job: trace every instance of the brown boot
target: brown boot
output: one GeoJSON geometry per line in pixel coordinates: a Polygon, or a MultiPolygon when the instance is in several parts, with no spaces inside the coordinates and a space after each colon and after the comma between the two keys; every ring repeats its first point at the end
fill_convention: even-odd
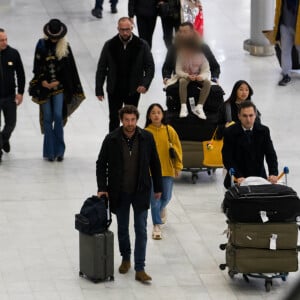
{"type": "Polygon", "coordinates": [[[131,266],[131,265],[130,261],[127,261],[123,260],[119,268],[119,273],[124,274],[126,274],[129,270],[131,266]]]}
{"type": "Polygon", "coordinates": [[[135,277],[136,280],[141,282],[144,283],[145,283],[152,280],[152,278],[144,271],[137,271],[135,277]]]}

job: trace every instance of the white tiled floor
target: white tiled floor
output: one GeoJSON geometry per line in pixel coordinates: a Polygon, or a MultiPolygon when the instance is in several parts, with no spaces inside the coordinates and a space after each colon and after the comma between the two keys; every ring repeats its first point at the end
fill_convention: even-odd
{"type": "MultiPolygon", "coordinates": [[[[87,99],[69,121],[65,129],[67,151],[64,163],[49,163],[41,160],[42,142],[38,122],[38,108],[26,94],[24,103],[18,110],[18,124],[11,141],[12,149],[10,155],[4,154],[0,172],[0,300],[44,300],[143,299],[167,299],[234,300],[281,299],[297,274],[290,274],[288,282],[274,281],[272,291],[265,294],[263,281],[252,280],[247,285],[239,275],[232,281],[226,273],[219,270],[218,265],[224,261],[224,252],[219,250],[219,244],[226,240],[222,233],[225,228],[225,218],[220,210],[223,193],[221,169],[210,177],[204,173],[200,174],[196,185],[191,184],[190,174],[184,174],[175,182],[174,195],[169,208],[169,222],[163,229],[164,238],[161,242],[149,239],[147,253],[147,271],[154,277],[151,286],[144,286],[135,281],[132,269],[127,275],[115,274],[115,281],[96,285],[78,277],[78,234],[74,229],[74,214],[78,212],[84,199],[96,192],[95,163],[100,146],[108,127],[108,103],[98,103],[94,95],[94,78],[97,60],[104,41],[116,34],[116,20],[126,14],[127,1],[120,0],[118,15],[110,15],[108,1],[105,1],[104,19],[98,20],[89,15],[94,1],[70,0],[0,0],[0,26],[7,30],[10,44],[20,50],[26,70],[27,82],[31,77],[33,54],[36,41],[42,34],[43,25],[51,18],[57,17],[68,25],[68,37],[74,52],[87,99]]],[[[278,87],[277,82],[280,77],[280,71],[275,57],[253,57],[242,50],[243,41],[249,37],[250,1],[230,0],[203,0],[206,38],[221,64],[222,71],[220,82],[228,96],[235,80],[246,79],[254,88],[254,100],[262,114],[263,122],[269,126],[279,158],[280,169],[287,164],[290,168],[289,183],[300,193],[299,177],[300,173],[298,130],[300,111],[299,97],[300,87],[300,75],[295,75],[289,87],[278,87]]],[[[160,23],[158,20],[153,45],[153,52],[156,64],[156,76],[148,93],[142,97],[139,107],[142,115],[140,125],[143,126],[146,110],[150,103],[157,101],[164,104],[161,80],[161,67],[165,54],[160,23]]],[[[115,268],[120,264],[117,246],[115,252],[115,268]]],[[[111,229],[116,232],[115,221],[111,229]]]]}

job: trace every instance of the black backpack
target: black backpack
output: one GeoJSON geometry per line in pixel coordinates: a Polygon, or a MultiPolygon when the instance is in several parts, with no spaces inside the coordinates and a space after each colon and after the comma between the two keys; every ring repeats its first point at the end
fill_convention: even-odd
{"type": "Polygon", "coordinates": [[[75,214],[75,229],[83,233],[91,235],[98,233],[102,233],[106,231],[112,222],[111,218],[111,214],[109,210],[108,200],[106,196],[104,195],[100,197],[100,198],[96,196],[92,196],[87,199],[84,203],[80,211],[80,214],[75,214]]]}

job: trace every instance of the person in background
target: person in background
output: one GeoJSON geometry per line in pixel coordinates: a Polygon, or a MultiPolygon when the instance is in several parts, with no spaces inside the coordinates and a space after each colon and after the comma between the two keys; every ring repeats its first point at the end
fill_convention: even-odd
{"type": "Polygon", "coordinates": [[[118,34],[104,44],[99,60],[96,75],[96,87],[95,92],[99,101],[104,101],[104,93],[103,86],[106,79],[107,81],[106,88],[107,88],[109,111],[109,130],[110,132],[119,127],[120,122],[118,112],[122,108],[123,104],[138,106],[140,95],[146,93],[149,88],[154,75],[155,68],[153,58],[149,47],[147,43],[132,33],[133,25],[129,17],[121,17],[118,22],[118,34]]]}
{"type": "Polygon", "coordinates": [[[125,105],[119,112],[119,116],[123,126],[118,128],[106,136],[102,144],[96,165],[96,171],[99,199],[103,194],[108,197],[111,211],[115,214],[117,218],[119,249],[122,257],[122,262],[119,268],[119,272],[123,274],[127,273],[131,266],[131,250],[129,230],[130,207],[133,206],[134,218],[135,240],[134,259],[136,275],[135,279],[144,283],[153,280],[144,270],[146,253],[147,237],[147,222],[148,210],[150,205],[151,185],[151,176],[152,178],[154,194],[155,199],[160,199],[162,190],[161,166],[152,134],[138,127],[137,122],[139,117],[139,113],[136,107],[132,105],[125,105]]]}
{"type": "Polygon", "coordinates": [[[279,86],[285,86],[291,81],[290,72],[292,68],[292,49],[294,44],[298,52],[298,59],[300,60],[300,0],[276,0],[276,6],[274,26],[274,31],[273,42],[280,42],[281,52],[281,57],[282,79],[278,83],[279,86]]]}
{"type": "Polygon", "coordinates": [[[158,0],[157,9],[158,7],[158,13],[161,19],[162,26],[163,32],[163,40],[168,50],[172,45],[174,35],[174,31],[177,32],[180,24],[181,22],[181,1],[179,0],[158,0]]]}
{"type": "Polygon", "coordinates": [[[198,42],[194,39],[186,39],[180,41],[177,50],[176,68],[176,72],[171,79],[166,82],[167,87],[174,84],[179,80],[179,94],[181,105],[180,113],[179,116],[180,118],[187,117],[188,113],[187,103],[186,105],[188,94],[188,86],[190,82],[197,82],[201,90],[194,112],[198,117],[202,119],[206,119],[206,116],[204,112],[203,107],[208,96],[210,91],[211,83],[210,84],[211,77],[211,73],[209,68],[209,64],[207,60],[199,47],[198,42]]]}
{"type": "Polygon", "coordinates": [[[152,47],[152,39],[156,24],[157,16],[157,0],[128,0],[128,16],[131,18],[132,22],[135,15],[136,19],[139,37],[147,42],[151,50],[152,47]]]}
{"type": "Polygon", "coordinates": [[[152,238],[157,240],[162,238],[161,229],[160,225],[166,223],[167,213],[167,206],[172,197],[172,193],[174,177],[178,177],[183,166],[182,163],[182,150],[179,138],[175,130],[171,126],[166,124],[164,111],[161,105],[156,103],[150,105],[147,111],[146,118],[145,130],[151,132],[154,138],[162,169],[162,193],[160,198],[156,199],[152,187],[151,200],[151,209],[153,225],[152,238]],[[170,153],[169,150],[171,146],[174,150],[175,158],[170,157],[170,153]]]}
{"type": "MultiPolygon", "coordinates": [[[[95,5],[94,9],[92,9],[91,13],[94,17],[98,18],[102,18],[103,17],[102,13],[103,9],[103,4],[104,0],[95,0],[95,5]]],[[[116,14],[118,12],[117,7],[118,0],[110,0],[111,8],[111,12],[112,14],[116,14]]]]}
{"type": "Polygon", "coordinates": [[[177,47],[180,43],[180,41],[184,40],[195,39],[199,44],[199,49],[202,51],[209,63],[210,70],[211,74],[211,79],[213,82],[217,82],[220,75],[220,66],[210,48],[203,40],[195,31],[192,23],[186,22],[180,24],[175,40],[171,47],[168,49],[164,63],[162,69],[162,76],[165,85],[167,81],[176,73],[176,69],[177,47]]]}
{"type": "Polygon", "coordinates": [[[51,162],[56,161],[63,162],[65,150],[64,133],[63,127],[66,123],[67,119],[77,108],[85,98],[75,62],[70,46],[65,37],[67,30],[66,25],[57,19],[51,19],[43,28],[45,37],[39,40],[36,46],[34,58],[34,69],[33,67],[34,78],[30,83],[35,85],[29,88],[29,92],[34,102],[40,105],[41,112],[40,117],[41,129],[44,134],[43,153],[43,158],[51,162]]]}
{"type": "MultiPolygon", "coordinates": [[[[219,112],[218,121],[218,125],[217,136],[220,140],[223,136],[224,129],[232,124],[232,122],[239,122],[238,113],[238,106],[244,101],[250,101],[253,94],[253,90],[247,81],[243,80],[238,80],[234,85],[231,93],[229,97],[220,108],[219,112]]],[[[257,115],[255,121],[260,123],[260,119],[261,115],[259,111],[257,111],[257,115]]]]}
{"type": "Polygon", "coordinates": [[[239,122],[236,123],[224,130],[224,138],[222,152],[223,163],[227,171],[224,182],[225,188],[229,188],[231,184],[231,180],[228,172],[232,167],[235,172],[234,174],[236,178],[237,184],[241,184],[247,177],[252,176],[262,177],[269,180],[272,183],[276,183],[278,179],[278,164],[277,157],[271,138],[269,128],[255,121],[257,113],[256,107],[252,101],[243,101],[238,108],[238,114],[239,122]],[[269,176],[267,177],[266,171],[264,165],[264,158],[268,166],[269,176]]]}
{"type": "Polygon", "coordinates": [[[8,153],[11,149],[9,140],[16,125],[17,117],[17,106],[21,104],[23,100],[23,96],[25,85],[25,74],[22,61],[18,51],[8,45],[7,35],[4,29],[0,28],[0,163],[2,160],[2,150],[8,153]],[[1,113],[3,112],[5,125],[1,131],[1,113]],[[17,85],[15,79],[17,79],[17,85]]]}

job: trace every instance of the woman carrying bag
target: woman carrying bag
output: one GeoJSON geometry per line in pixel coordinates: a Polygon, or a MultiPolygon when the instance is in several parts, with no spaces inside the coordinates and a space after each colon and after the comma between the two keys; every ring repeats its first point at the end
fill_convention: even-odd
{"type": "Polygon", "coordinates": [[[71,115],[85,98],[70,45],[65,38],[67,31],[66,25],[57,19],[51,19],[44,27],[44,32],[45,36],[38,41],[35,51],[33,72],[35,77],[30,81],[29,93],[32,97],[32,101],[40,105],[40,120],[41,130],[44,135],[43,154],[43,158],[51,162],[55,160],[62,162],[64,158],[65,148],[63,127],[66,123],[67,117],[71,115]]]}
{"type": "Polygon", "coordinates": [[[166,207],[171,199],[174,177],[178,177],[183,166],[182,163],[182,150],[179,138],[175,130],[170,125],[166,125],[164,111],[161,105],[156,102],[149,107],[147,111],[145,129],[153,134],[162,169],[162,179],[163,185],[161,198],[157,200],[154,196],[152,189],[151,202],[151,209],[153,225],[152,239],[158,240],[162,238],[160,225],[166,223],[166,207]]]}

